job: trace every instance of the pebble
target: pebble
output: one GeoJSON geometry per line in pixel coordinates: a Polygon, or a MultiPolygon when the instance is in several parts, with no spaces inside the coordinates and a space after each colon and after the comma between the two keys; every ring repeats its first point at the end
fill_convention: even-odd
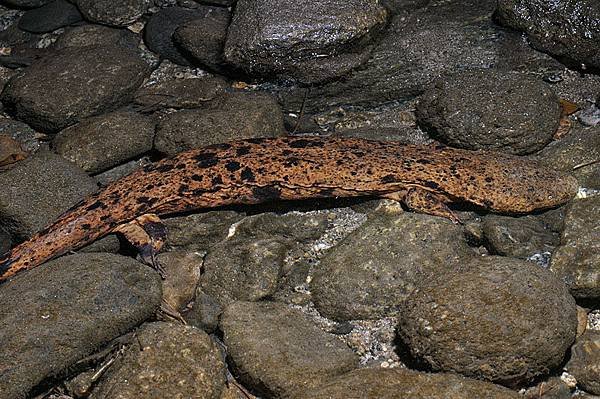
{"type": "Polygon", "coordinates": [[[149,0],[120,0],[117,2],[110,0],[76,0],[77,6],[85,18],[90,21],[96,23],[120,27],[129,25],[140,19],[143,14],[147,11],[149,0]]]}
{"type": "Polygon", "coordinates": [[[226,81],[220,78],[211,76],[205,76],[197,78],[172,79],[159,82],[139,89],[134,96],[134,103],[144,107],[149,110],[168,108],[179,109],[186,109],[201,108],[207,106],[208,102],[224,94],[227,85],[226,81]]]}
{"type": "Polygon", "coordinates": [[[588,331],[578,338],[576,343],[572,348],[572,354],[570,359],[565,368],[576,378],[578,386],[586,391],[593,394],[600,395],[600,379],[598,373],[598,369],[600,366],[600,332],[596,331],[588,331]]]}
{"type": "Polygon", "coordinates": [[[53,45],[54,49],[63,49],[69,47],[81,47],[105,45],[108,46],[119,46],[130,49],[136,49],[141,39],[131,31],[126,29],[118,29],[100,25],[92,24],[87,24],[67,29],[58,37],[53,45]]]}

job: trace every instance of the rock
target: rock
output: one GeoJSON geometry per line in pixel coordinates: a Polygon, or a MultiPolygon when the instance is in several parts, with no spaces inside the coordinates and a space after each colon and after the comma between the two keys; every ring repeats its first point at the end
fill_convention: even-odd
{"type": "Polygon", "coordinates": [[[0,134],[9,136],[19,142],[23,150],[31,154],[37,152],[41,147],[38,133],[28,125],[22,122],[7,117],[5,118],[0,118],[0,134]]]}
{"type": "Polygon", "coordinates": [[[445,273],[473,255],[462,237],[463,233],[460,228],[445,219],[412,213],[394,214],[394,207],[377,211],[371,215],[368,221],[348,235],[344,240],[327,252],[313,276],[310,286],[314,303],[319,312],[324,316],[335,320],[372,319],[397,315],[399,305],[411,295],[419,279],[427,279],[430,274],[445,273]]]}
{"type": "Polygon", "coordinates": [[[222,307],[210,296],[204,293],[201,288],[197,288],[195,296],[195,300],[191,310],[184,316],[186,321],[193,326],[201,329],[209,333],[213,333],[217,330],[220,316],[222,312],[222,307]]]}
{"type": "Polygon", "coordinates": [[[577,178],[581,186],[594,189],[600,189],[600,164],[598,161],[600,158],[600,126],[586,128],[576,125],[568,135],[558,140],[551,143],[541,151],[534,156],[542,165],[568,172],[577,178]]]}
{"type": "Polygon", "coordinates": [[[223,307],[235,300],[254,301],[273,296],[279,286],[280,277],[284,274],[284,260],[293,248],[302,242],[319,237],[325,229],[326,221],[322,218],[291,214],[280,216],[273,214],[261,214],[243,220],[235,225],[235,230],[231,231],[227,239],[217,244],[211,249],[206,257],[200,284],[201,289],[223,307]]]}
{"type": "Polygon", "coordinates": [[[399,335],[413,356],[434,370],[455,372],[468,376],[513,386],[524,384],[558,366],[576,337],[577,315],[575,303],[566,286],[550,272],[532,263],[514,259],[488,256],[475,258],[451,274],[446,273],[422,283],[402,305],[399,318],[399,335]]]}
{"type": "Polygon", "coordinates": [[[196,398],[219,399],[226,383],[225,365],[218,347],[206,333],[193,327],[161,322],[156,322],[143,325],[136,333],[136,339],[115,362],[102,377],[90,398],[95,399],[119,398],[124,399],[143,398],[196,398]]]}
{"type": "Polygon", "coordinates": [[[572,67],[583,69],[600,69],[600,27],[595,23],[600,17],[600,4],[593,0],[579,0],[575,2],[565,0],[561,0],[549,3],[543,0],[499,0],[496,16],[500,23],[511,28],[525,32],[531,45],[538,50],[551,54],[572,67]]]}
{"type": "Polygon", "coordinates": [[[368,399],[372,398],[385,399],[469,399],[473,398],[486,399],[517,399],[521,397],[518,393],[509,389],[486,382],[466,378],[453,374],[447,373],[435,374],[423,373],[401,368],[386,369],[380,368],[361,368],[337,377],[316,388],[297,395],[293,399],[346,399],[351,391],[353,399],[368,399]]]}
{"type": "Polygon", "coordinates": [[[60,258],[22,274],[0,286],[0,300],[4,306],[0,316],[0,336],[2,343],[0,350],[0,397],[8,399],[25,398],[29,390],[47,378],[57,378],[71,366],[111,340],[133,328],[154,314],[160,303],[160,278],[154,271],[130,258],[109,254],[79,254],[60,258]]]}
{"type": "Polygon", "coordinates": [[[130,111],[117,111],[86,119],[75,125],[63,130],[56,135],[52,143],[54,149],[57,153],[81,167],[85,171],[92,174],[101,172],[144,154],[152,149],[155,129],[155,121],[150,117],[130,111]]]}
{"type": "Polygon", "coordinates": [[[35,8],[40,7],[52,1],[53,0],[3,0],[3,4],[4,3],[9,6],[12,6],[20,8],[35,8]]]}
{"type": "Polygon", "coordinates": [[[87,195],[91,194],[97,190],[95,182],[78,167],[59,156],[46,151],[39,151],[36,155],[16,164],[14,168],[0,174],[0,202],[0,217],[6,230],[11,232],[15,238],[25,239],[51,222],[63,212],[87,195]]]}
{"type": "Polygon", "coordinates": [[[324,383],[333,377],[357,367],[358,358],[345,344],[334,336],[324,332],[317,327],[300,311],[291,309],[282,304],[271,302],[236,302],[226,308],[221,318],[220,327],[224,334],[224,341],[235,372],[240,381],[255,391],[267,397],[288,397],[324,383]]]}
{"type": "Polygon", "coordinates": [[[135,34],[129,30],[112,28],[105,26],[93,24],[88,24],[71,28],[67,30],[59,36],[53,46],[56,49],[62,49],[70,47],[105,46],[119,46],[133,50],[137,48],[140,42],[140,38],[135,34]]]}
{"type": "Polygon", "coordinates": [[[600,379],[598,375],[598,370],[600,366],[600,331],[589,330],[578,338],[571,350],[571,357],[566,367],[569,373],[575,377],[579,386],[584,390],[593,394],[600,395],[600,379]]]}
{"type": "Polygon", "coordinates": [[[169,156],[188,149],[240,139],[256,137],[274,137],[284,133],[282,112],[272,97],[265,95],[241,93],[236,93],[228,96],[221,102],[208,109],[199,109],[178,111],[168,115],[158,124],[155,142],[155,149],[169,156]]]}
{"type": "Polygon", "coordinates": [[[225,7],[229,7],[234,4],[236,0],[193,0],[199,3],[203,4],[216,5],[225,7]]]}
{"type": "Polygon", "coordinates": [[[179,312],[183,310],[187,304],[191,302],[194,297],[195,293],[200,277],[200,273],[203,263],[203,258],[202,254],[193,252],[177,251],[170,251],[158,255],[158,260],[165,271],[165,277],[163,281],[163,302],[167,304],[172,309],[179,312]]]}
{"type": "Polygon", "coordinates": [[[120,0],[117,2],[110,0],[76,0],[77,6],[85,18],[92,22],[114,26],[126,26],[138,20],[148,9],[149,0],[120,0]]]}
{"type": "Polygon", "coordinates": [[[208,102],[223,94],[228,83],[219,77],[205,76],[200,78],[178,79],[171,79],[141,88],[136,92],[133,103],[153,109],[160,108],[182,108],[186,109],[199,108],[206,106],[208,102]]]}
{"type": "Polygon", "coordinates": [[[419,125],[434,135],[437,139],[455,147],[477,150],[479,149],[496,150],[512,154],[525,154],[538,151],[551,141],[558,126],[560,111],[558,98],[546,84],[541,81],[524,74],[506,73],[486,71],[462,72],[436,81],[431,89],[425,92],[418,103],[416,113],[419,125]]]}
{"type": "Polygon", "coordinates": [[[172,40],[172,35],[178,27],[203,15],[195,10],[186,9],[181,7],[169,7],[162,9],[151,16],[145,26],[144,33],[144,40],[149,49],[162,57],[170,60],[177,64],[189,66],[190,62],[185,55],[177,47],[172,40]]]}
{"type": "Polygon", "coordinates": [[[119,47],[106,46],[102,47],[71,48],[58,51],[51,57],[46,57],[34,63],[22,73],[11,80],[6,86],[0,98],[4,104],[17,118],[42,131],[55,132],[90,116],[112,110],[130,101],[134,91],[139,87],[148,72],[148,68],[142,59],[130,51],[119,47]]]}
{"type": "Polygon", "coordinates": [[[571,399],[577,397],[572,394],[573,387],[559,377],[553,376],[540,382],[537,385],[528,387],[524,392],[521,391],[522,395],[522,399],[571,399]]]}
{"type": "Polygon", "coordinates": [[[572,295],[579,299],[587,298],[594,299],[600,297],[600,276],[597,271],[600,258],[600,228],[595,217],[600,213],[600,195],[574,201],[569,207],[565,219],[565,225],[561,239],[561,244],[556,249],[551,260],[551,270],[569,286],[572,295]]]}
{"type": "Polygon", "coordinates": [[[18,27],[23,30],[34,33],[42,33],[51,32],[57,29],[82,21],[82,16],[76,6],[65,0],[55,0],[41,7],[27,11],[19,20],[18,27]]]}
{"type": "Polygon", "coordinates": [[[103,187],[131,173],[137,169],[151,164],[152,163],[148,156],[141,157],[143,158],[130,161],[124,164],[118,166],[96,175],[94,177],[98,184],[103,187]]]}
{"type": "MultiPolygon", "coordinates": [[[[463,70],[495,68],[502,70],[521,70],[532,63],[538,63],[539,53],[531,50],[518,34],[507,30],[499,30],[490,17],[496,6],[496,0],[466,0],[459,2],[436,2],[427,7],[398,15],[391,20],[385,34],[375,47],[368,61],[361,67],[342,79],[317,87],[312,87],[308,93],[304,87],[280,88],[279,94],[283,110],[298,113],[303,109],[305,113],[314,113],[345,105],[374,107],[396,101],[400,103],[412,99],[423,92],[436,77],[463,70]]],[[[548,69],[545,60],[539,68],[548,69]]]]}
{"type": "Polygon", "coordinates": [[[506,256],[525,259],[535,254],[550,252],[560,243],[560,232],[551,230],[549,226],[545,224],[543,220],[533,215],[528,215],[520,217],[513,217],[500,215],[488,214],[483,219],[483,230],[490,252],[497,255],[506,256]]]}
{"type": "Polygon", "coordinates": [[[233,18],[228,30],[224,52],[225,60],[253,76],[286,79],[295,79],[308,84],[326,81],[343,75],[365,62],[368,57],[367,46],[385,25],[388,15],[386,10],[378,1],[368,0],[341,0],[312,1],[301,3],[291,0],[273,2],[268,0],[238,0],[233,18]]]}
{"type": "Polygon", "coordinates": [[[205,14],[200,17],[186,23],[177,28],[173,36],[173,40],[178,46],[186,51],[188,56],[196,63],[214,71],[219,71],[224,63],[223,56],[223,50],[225,43],[227,32],[231,17],[229,12],[226,8],[203,6],[199,10],[205,14]]]}
{"type": "Polygon", "coordinates": [[[206,250],[213,246],[227,237],[231,226],[242,219],[243,215],[233,211],[210,211],[208,212],[191,214],[186,216],[175,217],[165,219],[164,222],[168,232],[167,239],[167,243],[170,247],[177,248],[181,247],[198,250],[206,250]]]}

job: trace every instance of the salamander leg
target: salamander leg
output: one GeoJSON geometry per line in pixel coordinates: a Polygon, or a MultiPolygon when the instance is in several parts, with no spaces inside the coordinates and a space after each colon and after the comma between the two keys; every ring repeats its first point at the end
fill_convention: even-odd
{"type": "Polygon", "coordinates": [[[405,203],[407,207],[416,212],[447,218],[456,224],[460,224],[462,223],[457,215],[453,211],[449,209],[445,202],[446,198],[442,195],[417,187],[411,187],[402,200],[405,203]]]}
{"type": "Polygon", "coordinates": [[[146,214],[138,217],[132,221],[116,227],[114,231],[123,234],[126,239],[139,251],[139,256],[142,262],[151,266],[157,270],[164,279],[165,273],[156,256],[164,245],[166,237],[167,231],[165,226],[156,214],[146,214]]]}

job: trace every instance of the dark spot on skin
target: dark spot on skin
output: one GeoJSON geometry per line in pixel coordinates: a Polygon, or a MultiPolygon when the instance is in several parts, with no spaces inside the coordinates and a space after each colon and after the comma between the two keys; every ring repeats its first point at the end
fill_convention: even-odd
{"type": "Polygon", "coordinates": [[[339,166],[341,166],[344,162],[343,160],[339,159],[336,161],[336,165],[339,166]]]}
{"type": "Polygon", "coordinates": [[[161,173],[167,172],[173,169],[173,165],[169,164],[162,164],[164,165],[160,165],[156,166],[154,170],[161,173]]]}
{"type": "Polygon", "coordinates": [[[176,166],[177,169],[181,170],[186,168],[186,165],[182,163],[178,164],[176,166]]]}
{"type": "Polygon", "coordinates": [[[250,168],[246,167],[241,173],[241,178],[243,181],[254,182],[255,180],[255,176],[253,172],[250,168]]]}
{"type": "Polygon", "coordinates": [[[165,225],[159,222],[150,222],[145,223],[142,227],[147,234],[151,237],[156,239],[163,240],[166,238],[167,232],[165,225]]]}
{"type": "Polygon", "coordinates": [[[258,172],[260,175],[264,175],[266,173],[266,169],[264,167],[260,167],[258,170],[258,172]]]}
{"type": "Polygon", "coordinates": [[[189,185],[183,184],[178,189],[178,193],[181,195],[186,195],[189,190],[189,185]]]}
{"type": "Polygon", "coordinates": [[[431,164],[431,161],[426,159],[417,159],[415,162],[419,164],[431,164]]]}
{"type": "Polygon", "coordinates": [[[91,225],[86,223],[81,225],[82,229],[87,230],[89,230],[91,227],[91,225]]]}
{"type": "Polygon", "coordinates": [[[191,176],[191,179],[195,181],[199,182],[203,180],[203,176],[196,174],[195,174],[191,176]]]}
{"type": "Polygon", "coordinates": [[[358,157],[363,157],[365,156],[365,152],[363,151],[352,151],[353,154],[358,157]]]}
{"type": "Polygon", "coordinates": [[[150,206],[154,204],[157,200],[157,198],[151,197],[144,196],[140,197],[135,201],[139,204],[150,205],[150,206]]]}
{"type": "Polygon", "coordinates": [[[267,201],[279,199],[281,194],[281,190],[277,187],[271,186],[267,186],[265,187],[254,187],[252,190],[253,196],[259,201],[267,201]]]}
{"type": "Polygon", "coordinates": [[[487,183],[491,183],[493,180],[493,178],[491,177],[486,177],[485,180],[487,183]]]}
{"type": "Polygon", "coordinates": [[[284,166],[289,167],[293,166],[297,166],[299,163],[299,159],[295,157],[291,157],[284,162],[284,166]]]}
{"type": "Polygon", "coordinates": [[[211,181],[212,185],[219,185],[223,183],[221,176],[214,176],[211,181]]]}
{"type": "Polygon", "coordinates": [[[145,188],[145,190],[151,190],[155,187],[154,184],[148,184],[145,188]]]}
{"type": "Polygon", "coordinates": [[[219,150],[227,150],[231,148],[232,147],[231,144],[225,143],[217,143],[219,144],[214,144],[207,147],[209,148],[219,150]]]}
{"type": "Polygon", "coordinates": [[[424,184],[425,187],[435,190],[438,190],[439,188],[439,187],[438,183],[430,181],[426,181],[424,184]]]}
{"type": "Polygon", "coordinates": [[[491,208],[493,206],[493,202],[487,199],[486,199],[482,201],[483,203],[486,208],[491,208]]]}
{"type": "Polygon", "coordinates": [[[288,149],[282,151],[282,153],[283,156],[288,156],[294,153],[292,152],[294,151],[286,150],[288,149]]]}
{"type": "Polygon", "coordinates": [[[334,189],[328,188],[323,188],[325,189],[321,189],[318,191],[318,195],[322,197],[334,197],[334,189]]]}
{"type": "Polygon", "coordinates": [[[322,141],[309,140],[305,139],[297,139],[299,140],[291,141],[289,144],[290,147],[295,148],[320,147],[324,146],[322,141]]]}
{"type": "Polygon", "coordinates": [[[390,174],[391,175],[387,175],[381,178],[381,182],[385,184],[386,183],[393,183],[398,182],[398,180],[395,176],[390,174]]]}
{"type": "Polygon", "coordinates": [[[106,221],[106,220],[110,219],[110,216],[108,215],[104,215],[100,217],[101,222],[102,221],[106,221]]]}
{"type": "Polygon", "coordinates": [[[250,151],[251,147],[249,146],[244,146],[236,149],[236,155],[239,156],[247,155],[250,151]]]}
{"type": "Polygon", "coordinates": [[[250,138],[245,141],[252,144],[261,144],[265,141],[264,140],[263,138],[250,138]]]}
{"type": "Polygon", "coordinates": [[[197,155],[193,158],[198,162],[198,167],[203,168],[208,168],[217,165],[219,161],[215,154],[210,152],[208,153],[201,153],[197,155]]]}
{"type": "Polygon", "coordinates": [[[233,172],[238,170],[241,166],[239,162],[235,161],[230,161],[225,164],[225,167],[228,171],[233,172]]]}
{"type": "Polygon", "coordinates": [[[106,208],[106,204],[105,206],[101,201],[96,201],[90,205],[87,208],[86,206],[86,211],[90,211],[99,208],[106,208]]]}

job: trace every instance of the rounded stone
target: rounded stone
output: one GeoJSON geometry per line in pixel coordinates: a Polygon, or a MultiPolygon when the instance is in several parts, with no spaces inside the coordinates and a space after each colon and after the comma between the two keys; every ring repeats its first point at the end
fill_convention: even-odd
{"type": "Polygon", "coordinates": [[[551,141],[559,123],[560,109],[558,98],[548,86],[541,81],[524,74],[502,72],[487,70],[463,72],[439,79],[424,93],[417,106],[416,113],[419,125],[428,131],[438,139],[452,146],[474,150],[483,149],[497,150],[512,154],[528,154],[539,150],[551,141]]]}
{"type": "Polygon", "coordinates": [[[583,390],[596,395],[600,395],[600,376],[598,372],[600,368],[600,331],[589,330],[577,339],[577,341],[572,348],[572,353],[571,358],[567,364],[566,368],[570,374],[576,378],[578,384],[583,390]]]}
{"type": "Polygon", "coordinates": [[[56,0],[41,7],[27,11],[19,20],[18,27],[23,30],[34,33],[42,33],[51,32],[62,27],[73,24],[82,20],[82,16],[76,6],[65,0],[56,0]]]}
{"type": "Polygon", "coordinates": [[[153,145],[155,126],[154,120],[148,116],[128,111],[118,111],[86,119],[78,124],[63,130],[56,135],[52,143],[54,149],[57,153],[81,167],[85,171],[92,174],[100,172],[125,162],[151,150],[153,145]]]}
{"type": "Polygon", "coordinates": [[[44,132],[56,132],[87,117],[112,110],[130,101],[134,92],[141,84],[149,71],[147,64],[132,51],[116,46],[72,48],[57,51],[52,55],[37,61],[7,84],[0,98],[7,109],[11,111],[15,117],[44,132]]]}
{"type": "Polygon", "coordinates": [[[56,49],[63,49],[69,47],[105,46],[119,46],[130,49],[136,49],[140,42],[140,38],[130,30],[124,29],[111,28],[106,26],[93,24],[87,24],[85,25],[77,26],[69,29],[59,36],[53,46],[56,49]]]}
{"type": "Polygon", "coordinates": [[[386,369],[380,368],[364,368],[355,370],[333,379],[315,389],[307,391],[298,395],[294,399],[348,399],[350,391],[352,399],[474,399],[514,399],[523,398],[517,392],[491,383],[462,377],[454,374],[446,373],[435,374],[423,373],[401,368],[386,369]]]}
{"type": "Polygon", "coordinates": [[[87,20],[97,23],[115,26],[126,26],[138,20],[148,9],[149,0],[121,0],[117,1],[111,0],[77,0],[77,5],[84,16],[87,20]]]}
{"type": "Polygon", "coordinates": [[[529,262],[514,259],[488,256],[474,259],[454,273],[444,274],[421,285],[402,305],[399,320],[399,335],[413,357],[437,371],[451,371],[475,378],[488,380],[508,385],[524,384],[558,366],[564,359],[566,352],[574,341],[577,327],[577,315],[575,301],[564,284],[549,271],[529,262]]]}

